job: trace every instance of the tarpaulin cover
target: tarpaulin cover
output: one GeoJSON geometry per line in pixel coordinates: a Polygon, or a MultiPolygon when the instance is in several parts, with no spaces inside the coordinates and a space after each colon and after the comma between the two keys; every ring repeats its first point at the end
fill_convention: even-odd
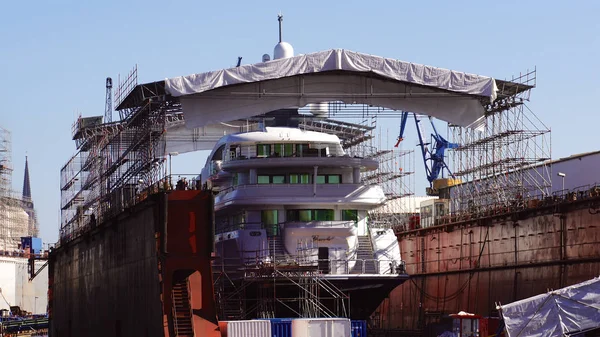
{"type": "Polygon", "coordinates": [[[600,327],[600,277],[588,281],[505,305],[501,305],[501,311],[509,337],[538,337],[566,336],[571,333],[592,329],[600,327]]]}
{"type": "Polygon", "coordinates": [[[165,79],[166,89],[172,96],[181,97],[187,127],[197,127],[218,122],[245,118],[277,109],[328,101],[341,101],[347,103],[363,103],[426,114],[463,126],[468,126],[482,117],[485,112],[480,100],[491,102],[496,98],[497,85],[493,78],[469,74],[339,49],[334,49],[299,56],[169,79],[165,79]],[[380,75],[381,79],[369,77],[368,73],[380,75]],[[307,75],[299,82],[297,75],[307,75]]]}

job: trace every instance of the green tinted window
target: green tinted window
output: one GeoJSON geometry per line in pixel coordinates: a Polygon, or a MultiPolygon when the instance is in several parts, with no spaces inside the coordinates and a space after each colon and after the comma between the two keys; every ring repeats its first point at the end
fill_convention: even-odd
{"type": "Polygon", "coordinates": [[[284,156],[288,157],[293,155],[293,152],[294,144],[292,144],[286,143],[288,144],[284,144],[284,156]]]}
{"type": "Polygon", "coordinates": [[[261,213],[261,218],[263,225],[270,225],[277,224],[278,222],[278,211],[276,210],[263,210],[261,213]]]}
{"type": "Polygon", "coordinates": [[[257,156],[267,156],[271,154],[271,150],[270,152],[271,147],[270,144],[258,144],[257,147],[257,156]]]}
{"type": "Polygon", "coordinates": [[[353,221],[357,222],[358,220],[358,211],[356,210],[342,210],[342,220],[347,221],[353,221]]]}
{"type": "Polygon", "coordinates": [[[281,184],[285,183],[285,176],[281,175],[274,175],[276,176],[272,176],[272,183],[275,184],[281,184]]]}
{"type": "Polygon", "coordinates": [[[334,220],[334,210],[322,209],[318,209],[320,210],[314,210],[314,220],[321,221],[330,221],[334,220]]]}
{"type": "Polygon", "coordinates": [[[334,210],[328,209],[318,209],[316,210],[288,210],[286,214],[286,221],[298,221],[302,222],[317,221],[330,221],[334,220],[334,210]]]}
{"type": "Polygon", "coordinates": [[[317,184],[325,184],[326,182],[326,176],[324,175],[318,175],[317,178],[317,184]]]}
{"type": "Polygon", "coordinates": [[[284,147],[283,144],[274,144],[273,156],[274,156],[278,157],[283,155],[284,151],[284,147]]]}
{"type": "Polygon", "coordinates": [[[278,218],[278,210],[263,210],[261,213],[261,218],[262,226],[266,231],[268,236],[278,235],[279,231],[278,218]]]}
{"type": "Polygon", "coordinates": [[[258,176],[257,180],[258,184],[269,184],[270,182],[270,177],[267,175],[258,175],[258,176]]]}
{"type": "Polygon", "coordinates": [[[305,184],[309,184],[310,182],[310,175],[308,174],[301,174],[300,177],[300,183],[305,184]]]}
{"type": "Polygon", "coordinates": [[[290,174],[289,177],[289,183],[292,184],[309,184],[310,182],[310,175],[308,174],[290,174]]]}
{"type": "Polygon", "coordinates": [[[328,178],[328,183],[331,184],[337,184],[341,183],[341,176],[339,175],[329,175],[328,178]]]}

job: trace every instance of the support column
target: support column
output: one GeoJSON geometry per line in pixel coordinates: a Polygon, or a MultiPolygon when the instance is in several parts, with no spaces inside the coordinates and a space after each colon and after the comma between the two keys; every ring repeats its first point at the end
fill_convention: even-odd
{"type": "Polygon", "coordinates": [[[316,196],[317,183],[318,167],[319,166],[314,166],[313,181],[313,196],[316,196]]]}
{"type": "Polygon", "coordinates": [[[354,167],[353,170],[353,183],[355,184],[359,184],[361,182],[360,173],[360,167],[354,167]]]}
{"type": "Polygon", "coordinates": [[[249,174],[249,183],[252,184],[257,184],[257,169],[250,169],[249,174]]]}

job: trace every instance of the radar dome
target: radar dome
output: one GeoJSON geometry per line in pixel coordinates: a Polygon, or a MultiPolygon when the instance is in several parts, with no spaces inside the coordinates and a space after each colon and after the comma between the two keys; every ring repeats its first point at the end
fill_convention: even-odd
{"type": "Polygon", "coordinates": [[[290,43],[284,42],[280,42],[275,46],[274,51],[274,59],[276,59],[289,58],[294,56],[294,52],[293,48],[290,43]]]}
{"type": "Polygon", "coordinates": [[[313,103],[309,104],[309,108],[311,113],[316,117],[325,117],[328,113],[328,103],[326,102],[321,102],[317,103],[313,103]]]}

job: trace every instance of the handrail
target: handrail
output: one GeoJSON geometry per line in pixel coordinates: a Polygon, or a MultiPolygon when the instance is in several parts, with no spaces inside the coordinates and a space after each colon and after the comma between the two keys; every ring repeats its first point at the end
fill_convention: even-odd
{"type": "MultiPolygon", "coordinates": [[[[271,184],[273,183],[265,184],[256,184],[240,184],[235,186],[231,186],[220,190],[217,194],[217,196],[226,194],[230,192],[235,190],[252,189],[254,188],[279,189],[285,188],[286,190],[292,188],[296,188],[298,189],[303,188],[313,190],[313,183],[293,183],[271,184]]],[[[339,183],[335,184],[328,183],[324,184],[316,184],[318,190],[322,189],[335,187],[339,188],[351,186],[359,187],[365,185],[361,183],[339,183]]]]}
{"type": "Polygon", "coordinates": [[[175,297],[173,291],[171,290],[172,309],[173,322],[174,326],[175,335],[177,336],[178,328],[177,314],[176,312],[175,297]]]}
{"type": "Polygon", "coordinates": [[[275,260],[267,260],[268,254],[262,256],[257,254],[257,258],[246,258],[242,257],[236,258],[220,258],[213,261],[213,267],[221,268],[221,272],[226,273],[228,268],[235,269],[242,267],[258,268],[265,267],[273,267],[277,270],[277,267],[295,265],[299,267],[318,267],[320,262],[329,262],[330,267],[330,271],[335,271],[329,275],[352,275],[351,270],[356,268],[356,263],[360,263],[360,274],[366,274],[366,265],[370,262],[374,264],[375,270],[375,275],[382,275],[395,274],[398,270],[402,271],[405,270],[405,261],[399,261],[392,259],[327,259],[309,258],[317,256],[315,253],[308,257],[293,256],[287,259],[285,263],[279,263],[275,260]],[[383,263],[390,266],[389,272],[384,274],[381,265],[383,263]],[[351,269],[350,265],[353,261],[355,264],[351,269]],[[341,269],[344,273],[335,273],[341,269]]]}
{"type": "MultiPolygon", "coordinates": [[[[593,183],[569,189],[553,191],[552,194],[540,194],[516,198],[506,205],[481,205],[478,209],[454,211],[435,219],[433,226],[438,226],[465,221],[507,214],[522,211],[535,209],[552,206],[600,197],[600,183],[593,183]]],[[[406,232],[410,230],[407,223],[403,224],[398,224],[393,228],[397,232],[406,232]]],[[[419,227],[415,229],[421,229],[424,227],[419,227]]]]}

